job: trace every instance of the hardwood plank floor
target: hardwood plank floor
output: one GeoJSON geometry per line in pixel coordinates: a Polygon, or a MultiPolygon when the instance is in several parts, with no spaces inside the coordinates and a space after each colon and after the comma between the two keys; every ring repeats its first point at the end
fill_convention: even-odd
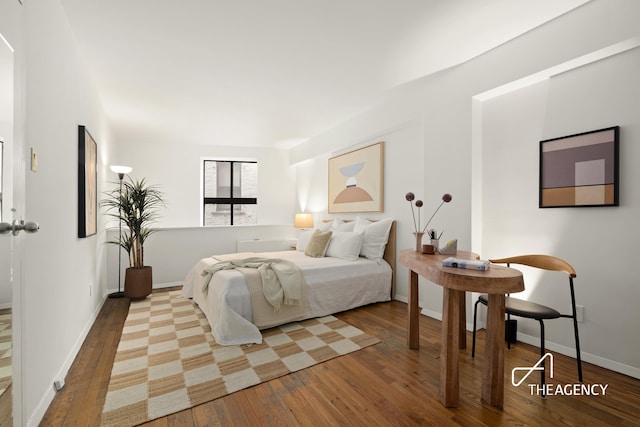
{"type": "MultiPolygon", "coordinates": [[[[608,384],[605,396],[532,396],[528,387],[511,385],[511,369],[517,366],[531,366],[539,359],[538,348],[521,343],[512,346],[512,350],[505,353],[505,398],[503,411],[483,404],[480,399],[483,359],[484,330],[479,332],[476,360],[470,358],[470,348],[460,353],[460,406],[453,409],[443,407],[438,398],[440,338],[440,322],[420,315],[420,350],[409,350],[406,343],[407,304],[395,301],[365,307],[338,314],[339,318],[381,339],[381,343],[303,370],[145,424],[145,426],[231,426],[264,425],[268,426],[329,425],[370,426],[374,425],[407,426],[415,425],[474,426],[526,425],[535,426],[639,426],[640,381],[587,363],[583,365],[585,384],[600,383],[608,384]]],[[[128,299],[108,299],[67,375],[65,388],[58,393],[41,422],[41,426],[98,426],[110,373],[120,334],[128,309],[128,299]]],[[[577,382],[577,371],[574,359],[555,354],[554,378],[547,381],[556,384],[571,384],[577,382]]]]}

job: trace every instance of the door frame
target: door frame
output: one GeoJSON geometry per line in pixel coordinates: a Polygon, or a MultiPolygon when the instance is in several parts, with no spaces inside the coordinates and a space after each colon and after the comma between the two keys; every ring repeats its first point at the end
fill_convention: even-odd
{"type": "MultiPolygon", "coordinates": [[[[19,1],[0,3],[0,43],[5,44],[13,51],[13,117],[12,154],[13,165],[12,176],[12,207],[16,210],[13,214],[14,218],[2,218],[7,222],[25,217],[26,159],[24,150],[25,144],[26,123],[25,104],[25,89],[26,39],[25,35],[26,21],[24,8],[19,1]]],[[[16,237],[11,235],[13,251],[11,264],[12,274],[12,367],[13,374],[12,385],[12,410],[13,424],[20,426],[26,423],[24,399],[24,373],[22,368],[24,359],[22,352],[24,317],[24,289],[22,285],[22,267],[23,233],[19,233],[16,237]]]]}

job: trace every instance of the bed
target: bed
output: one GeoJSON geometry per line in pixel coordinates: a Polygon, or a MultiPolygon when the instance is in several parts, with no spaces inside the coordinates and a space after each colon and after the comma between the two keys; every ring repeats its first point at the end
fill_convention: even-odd
{"type": "MultiPolygon", "coordinates": [[[[331,232],[332,237],[323,256],[308,256],[307,251],[311,242],[308,236],[319,231],[310,230],[301,233],[296,250],[261,253],[246,253],[217,255],[201,259],[190,269],[183,283],[182,296],[193,300],[205,314],[216,342],[222,345],[237,345],[263,342],[260,330],[298,320],[325,316],[365,305],[392,300],[395,290],[395,222],[391,220],[370,221],[359,218],[353,222],[338,220],[324,223],[319,232],[331,232]],[[252,257],[283,260],[296,265],[304,276],[302,294],[304,302],[301,307],[282,308],[284,313],[274,321],[254,322],[254,313],[251,302],[255,295],[251,296],[245,275],[236,269],[218,271],[210,277],[207,291],[203,291],[203,272],[218,263],[234,259],[245,259],[252,257]],[[361,233],[361,247],[355,257],[345,252],[347,238],[353,240],[361,233]],[[301,245],[307,246],[304,251],[301,245]]],[[[354,247],[350,246],[349,251],[353,252],[354,247]]]]}

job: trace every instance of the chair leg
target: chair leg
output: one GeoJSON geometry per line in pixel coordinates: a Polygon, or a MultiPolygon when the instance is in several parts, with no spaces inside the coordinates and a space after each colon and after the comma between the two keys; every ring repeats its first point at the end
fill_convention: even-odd
{"type": "Polygon", "coordinates": [[[582,368],[581,359],[581,355],[579,342],[579,338],[577,316],[576,307],[575,294],[573,282],[573,278],[569,276],[570,291],[571,295],[572,309],[572,316],[574,326],[574,330],[576,346],[576,356],[578,368],[578,372],[579,382],[582,383],[583,381],[582,368]]]}
{"type": "Polygon", "coordinates": [[[540,354],[542,360],[541,367],[542,365],[541,376],[541,380],[542,394],[543,398],[546,398],[545,383],[545,376],[546,370],[545,361],[546,360],[542,359],[545,354],[545,331],[543,319],[539,319],[541,334],[541,339],[540,354]]]}
{"type": "Polygon", "coordinates": [[[477,309],[478,305],[481,301],[477,300],[474,305],[473,325],[472,344],[472,350],[471,357],[475,359],[476,338],[476,329],[477,309]]]}
{"type": "Polygon", "coordinates": [[[573,317],[574,329],[576,349],[576,355],[578,371],[579,382],[583,384],[583,377],[581,359],[581,354],[579,341],[578,324],[576,317],[575,316],[573,317]]]}

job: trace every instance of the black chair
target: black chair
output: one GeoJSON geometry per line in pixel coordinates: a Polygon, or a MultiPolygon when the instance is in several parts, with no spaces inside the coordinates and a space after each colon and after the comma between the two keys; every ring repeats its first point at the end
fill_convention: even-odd
{"type": "MultiPolygon", "coordinates": [[[[554,309],[549,307],[532,302],[507,296],[505,303],[505,311],[507,315],[507,321],[512,316],[534,319],[540,323],[540,337],[541,341],[540,350],[541,358],[545,353],[545,337],[544,320],[562,318],[573,318],[579,382],[583,383],[578,327],[573,279],[577,276],[575,271],[569,263],[559,258],[547,255],[523,255],[513,257],[489,260],[494,263],[518,264],[546,270],[563,272],[568,275],[571,300],[572,314],[562,314],[554,309]]],[[[475,357],[476,335],[476,319],[478,304],[482,302],[486,307],[488,303],[488,296],[484,294],[479,296],[474,306],[472,357],[475,357]]],[[[542,368],[541,375],[541,386],[544,391],[545,377],[544,359],[541,364],[542,368]]],[[[511,340],[507,340],[509,347],[511,340]]]]}

